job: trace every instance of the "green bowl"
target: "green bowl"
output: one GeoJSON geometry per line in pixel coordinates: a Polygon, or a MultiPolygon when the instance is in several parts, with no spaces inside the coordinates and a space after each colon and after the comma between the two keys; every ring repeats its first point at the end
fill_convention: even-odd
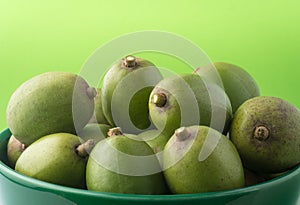
{"type": "Polygon", "coordinates": [[[0,204],[7,205],[17,205],[21,204],[40,205],[52,205],[56,204],[63,205],[90,205],[103,204],[107,205],[112,204],[141,204],[146,205],[150,204],[173,205],[181,204],[190,205],[195,204],[200,205],[241,205],[239,204],[248,205],[296,205],[300,203],[300,165],[280,176],[268,181],[255,185],[243,188],[225,191],[194,194],[166,195],[143,195],[121,194],[97,192],[72,188],[66,187],[45,182],[22,175],[16,172],[7,165],[6,147],[8,140],[11,135],[9,128],[0,133],[0,204]]]}

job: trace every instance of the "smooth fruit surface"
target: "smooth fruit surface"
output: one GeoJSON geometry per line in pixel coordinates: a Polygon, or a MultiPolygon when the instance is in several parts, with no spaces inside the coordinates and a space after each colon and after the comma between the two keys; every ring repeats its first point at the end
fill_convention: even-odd
{"type": "Polygon", "coordinates": [[[99,142],[92,151],[87,164],[86,181],[88,189],[103,192],[125,193],[138,194],[163,194],[166,190],[165,184],[159,163],[152,150],[144,141],[137,141],[138,137],[133,135],[120,135],[111,136],[99,142]]]}
{"type": "Polygon", "coordinates": [[[149,61],[131,56],[127,56],[119,61],[110,68],[103,79],[103,85],[101,90],[102,94],[102,105],[104,114],[110,125],[121,127],[124,132],[135,134],[139,133],[146,129],[151,129],[153,126],[149,117],[148,102],[149,96],[153,88],[162,78],[162,77],[158,69],[149,61]]]}
{"type": "Polygon", "coordinates": [[[86,158],[79,156],[76,152],[76,148],[80,143],[79,137],[68,133],[58,133],[49,135],[43,137],[33,143],[28,147],[25,150],[17,161],[15,169],[16,171],[25,175],[31,177],[51,183],[73,187],[81,188],[85,188],[85,178],[86,158]]]}
{"type": "Polygon", "coordinates": [[[25,82],[15,91],[11,97],[7,107],[6,114],[8,125],[14,136],[20,141],[26,145],[30,144],[41,137],[50,134],[60,132],[76,133],[76,130],[82,129],[87,123],[91,117],[94,109],[93,94],[93,89],[89,87],[86,81],[82,78],[75,74],[64,72],[47,72],[34,77],[25,82]]]}
{"type": "Polygon", "coordinates": [[[233,189],[243,187],[244,185],[244,173],[242,164],[238,153],[232,142],[219,132],[206,126],[193,126],[189,127],[184,127],[177,129],[175,133],[168,142],[164,150],[163,160],[164,170],[164,174],[171,192],[176,194],[195,193],[216,191],[233,189]],[[206,152],[203,150],[209,150],[213,146],[212,152],[205,158],[201,158],[201,153],[206,152]]]}
{"type": "Polygon", "coordinates": [[[248,100],[240,106],[233,119],[230,132],[230,138],[237,148],[246,167],[252,170],[259,172],[275,173],[282,172],[294,166],[300,162],[300,111],[294,106],[282,99],[276,97],[264,96],[260,96],[248,100]]]}
{"type": "Polygon", "coordinates": [[[203,78],[196,74],[183,74],[181,75],[177,75],[166,78],[158,83],[153,90],[149,99],[149,109],[151,118],[156,127],[171,136],[177,128],[182,126],[203,125],[210,126],[219,131],[226,133],[232,116],[232,111],[230,102],[226,94],[218,85],[204,80],[203,78]]]}
{"type": "Polygon", "coordinates": [[[248,72],[244,69],[236,65],[230,64],[231,63],[219,62],[215,62],[214,65],[218,72],[222,80],[223,85],[226,92],[231,102],[233,113],[235,113],[235,112],[242,103],[249,99],[260,95],[260,91],[258,86],[256,82],[248,72]]]}

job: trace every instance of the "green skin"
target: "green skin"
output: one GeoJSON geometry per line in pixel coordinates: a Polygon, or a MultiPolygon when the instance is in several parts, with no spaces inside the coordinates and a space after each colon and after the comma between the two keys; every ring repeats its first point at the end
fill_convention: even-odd
{"type": "Polygon", "coordinates": [[[7,146],[7,156],[9,164],[14,169],[16,162],[22,153],[25,149],[25,145],[23,144],[19,141],[12,135],[9,140],[7,146]]]}
{"type": "Polygon", "coordinates": [[[241,160],[235,147],[226,137],[217,131],[205,126],[192,126],[186,128],[187,133],[189,134],[188,137],[174,134],[166,145],[165,148],[163,157],[164,161],[164,174],[170,189],[173,194],[182,194],[206,192],[228,190],[243,187],[244,185],[244,172],[241,160]],[[199,154],[204,145],[204,142],[207,137],[220,137],[217,145],[211,154],[203,161],[199,161],[199,154]]]}
{"type": "Polygon", "coordinates": [[[160,132],[162,131],[157,130],[153,129],[155,130],[148,130],[143,132],[137,135],[142,139],[144,139],[147,144],[151,147],[154,152],[154,153],[158,153],[163,151],[164,147],[170,138],[171,137],[162,133],[160,132]]]}
{"type": "Polygon", "coordinates": [[[183,126],[202,125],[210,126],[225,134],[228,130],[230,121],[232,117],[232,112],[230,102],[224,91],[216,85],[208,82],[204,83],[205,82],[198,74],[186,74],[183,75],[166,78],[158,83],[153,90],[150,96],[149,103],[149,108],[151,119],[157,128],[167,135],[172,136],[176,129],[183,126]],[[154,101],[154,95],[163,93],[166,97],[166,102],[164,106],[158,106],[154,101]],[[214,121],[212,124],[212,110],[214,110],[214,121]],[[184,119],[180,114],[185,114],[184,119]],[[208,89],[213,93],[210,95],[208,89]],[[211,102],[215,102],[213,106],[211,102]],[[210,96],[213,100],[211,101],[210,96]]]}
{"type": "MultiPolygon", "coordinates": [[[[222,82],[220,86],[223,87],[231,102],[232,110],[233,113],[235,113],[239,106],[244,102],[249,99],[260,95],[260,92],[257,84],[247,71],[240,67],[235,65],[223,62],[215,62],[213,64],[221,78],[222,82]]],[[[206,69],[208,68],[213,69],[211,65],[202,69],[206,69]]]]}
{"type": "Polygon", "coordinates": [[[88,91],[89,86],[84,79],[75,74],[64,72],[47,72],[34,77],[24,83],[14,92],[9,101],[6,113],[8,125],[12,133],[16,138],[27,146],[41,137],[53,133],[63,132],[76,133],[76,130],[81,130],[87,123],[91,117],[94,109],[94,105],[93,96],[88,91]]]}
{"type": "Polygon", "coordinates": [[[107,137],[107,133],[111,127],[110,125],[102,124],[87,124],[83,129],[82,131],[78,133],[78,136],[84,141],[86,141],[90,139],[93,139],[95,144],[103,139],[104,139],[107,137]]]}
{"type": "Polygon", "coordinates": [[[25,175],[31,177],[48,182],[61,185],[78,188],[85,188],[85,171],[87,159],[84,157],[79,156],[76,152],[76,148],[80,143],[79,137],[72,134],[66,133],[58,133],[49,135],[43,137],[31,144],[22,154],[18,160],[16,164],[15,170],[20,173],[25,175]]]}
{"type": "Polygon", "coordinates": [[[92,118],[89,123],[92,123],[105,124],[109,125],[109,123],[106,119],[103,112],[102,105],[102,101],[101,88],[97,88],[97,93],[94,99],[95,108],[94,109],[94,114],[92,118]]]}
{"type": "Polygon", "coordinates": [[[121,157],[125,154],[136,156],[144,156],[155,155],[152,150],[145,142],[130,138],[136,138],[136,135],[118,135],[109,137],[101,141],[94,147],[88,160],[86,172],[86,178],[87,188],[94,191],[118,193],[137,194],[164,194],[167,190],[162,172],[146,175],[122,174],[122,171],[126,170],[126,173],[134,173],[137,167],[152,168],[148,166],[160,166],[157,160],[154,156],[151,163],[145,161],[141,163],[132,159],[128,159],[121,157]],[[105,160],[109,165],[109,169],[104,168],[102,161],[105,155],[105,160]],[[115,149],[121,152],[121,155],[116,156],[114,151],[115,149]]]}
{"type": "Polygon", "coordinates": [[[230,132],[230,138],[237,148],[245,166],[251,170],[264,173],[277,173],[285,171],[294,166],[300,163],[300,154],[299,150],[300,144],[300,140],[299,136],[300,130],[300,111],[295,107],[286,101],[276,97],[264,96],[260,96],[248,100],[240,106],[233,119],[230,132]],[[254,135],[255,129],[259,126],[265,126],[269,131],[268,139],[263,140],[257,139],[254,135]]]}
{"type": "Polygon", "coordinates": [[[123,132],[135,134],[139,133],[146,129],[151,129],[153,126],[149,118],[148,101],[150,94],[155,84],[159,82],[162,78],[162,77],[158,69],[150,62],[143,59],[137,58],[137,65],[133,68],[124,67],[124,59],[122,59],[110,68],[103,80],[103,85],[101,90],[102,94],[102,104],[103,112],[108,122],[113,126],[122,127],[123,132]],[[135,93],[130,93],[130,90],[134,89],[140,86],[140,90],[135,93]],[[124,96],[132,95],[132,99],[124,100],[124,96]],[[112,97],[115,103],[112,110],[112,97]],[[119,116],[113,116],[113,112],[117,115],[119,116]],[[126,105],[127,102],[130,105],[126,105]]]}
{"type": "MultiPolygon", "coordinates": [[[[155,129],[151,130],[148,130],[138,134],[138,138],[140,138],[144,140],[152,149],[156,156],[161,166],[161,169],[163,169],[162,166],[162,160],[163,162],[162,156],[164,148],[171,136],[164,134],[160,131],[155,129]]],[[[164,194],[171,194],[167,186],[166,193],[164,194]]]]}

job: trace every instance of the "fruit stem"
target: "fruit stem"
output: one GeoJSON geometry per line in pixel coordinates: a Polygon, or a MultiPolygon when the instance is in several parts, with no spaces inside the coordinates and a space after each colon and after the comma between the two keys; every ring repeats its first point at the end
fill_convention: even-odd
{"type": "Polygon", "coordinates": [[[26,148],[25,144],[22,143],[20,147],[20,151],[22,151],[23,152],[26,148]]]}
{"type": "Polygon", "coordinates": [[[97,92],[95,88],[93,87],[88,87],[87,90],[87,94],[90,99],[93,99],[97,94],[97,92]]]}
{"type": "Polygon", "coordinates": [[[78,145],[76,148],[76,152],[79,156],[84,158],[87,157],[93,148],[95,144],[94,140],[92,139],[90,139],[88,140],[82,144],[78,145]]]}
{"type": "Polygon", "coordinates": [[[175,130],[175,134],[176,138],[180,141],[184,141],[186,139],[190,136],[190,133],[186,127],[181,127],[175,130]]]}
{"type": "Polygon", "coordinates": [[[254,131],[254,138],[260,141],[265,141],[267,138],[268,140],[269,134],[270,133],[268,128],[262,125],[258,126],[257,125],[254,131]]]}
{"type": "Polygon", "coordinates": [[[154,103],[157,107],[161,107],[165,106],[167,102],[167,98],[165,94],[163,93],[155,93],[152,97],[152,103],[154,103]]]}
{"type": "Polygon", "coordinates": [[[128,55],[130,56],[126,56],[124,61],[124,65],[127,67],[132,68],[136,67],[137,64],[136,59],[134,56],[128,55]]]}
{"type": "Polygon", "coordinates": [[[119,135],[123,135],[122,131],[120,127],[117,127],[109,129],[108,134],[107,132],[108,137],[116,136],[119,135]]]}

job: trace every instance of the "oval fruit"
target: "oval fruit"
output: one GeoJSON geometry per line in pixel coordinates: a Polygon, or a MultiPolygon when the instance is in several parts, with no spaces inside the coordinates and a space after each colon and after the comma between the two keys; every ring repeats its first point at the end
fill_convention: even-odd
{"type": "Polygon", "coordinates": [[[150,61],[132,56],[127,56],[119,61],[110,68],[103,79],[102,94],[102,105],[104,114],[109,123],[113,126],[121,127],[124,132],[128,133],[137,134],[147,129],[153,129],[154,127],[149,117],[148,100],[153,87],[162,79],[162,77],[158,69],[150,61]]]}
{"type": "Polygon", "coordinates": [[[68,133],[57,133],[45,136],[36,141],[29,146],[25,150],[21,155],[16,164],[15,170],[18,172],[30,177],[56,184],[73,187],[81,188],[85,188],[85,177],[86,161],[88,149],[83,150],[85,144],[81,145],[79,137],[68,133]]]}
{"type": "Polygon", "coordinates": [[[192,126],[190,127],[182,127],[176,130],[174,134],[168,142],[165,147],[163,155],[164,174],[168,185],[172,193],[177,194],[195,193],[217,191],[239,188],[244,186],[244,172],[241,160],[236,149],[230,140],[219,132],[206,126],[192,126]],[[203,152],[211,147],[212,145],[214,148],[210,154],[204,158],[201,157],[203,152]]]}
{"type": "Polygon", "coordinates": [[[237,111],[233,119],[230,131],[230,138],[237,148],[243,161],[244,165],[248,168],[257,172],[272,173],[276,173],[285,171],[294,166],[300,163],[300,110],[285,100],[276,97],[266,96],[260,96],[248,100],[241,105],[237,111]]]}
{"type": "Polygon", "coordinates": [[[257,84],[247,71],[240,67],[232,64],[221,62],[215,62],[214,65],[219,73],[222,80],[225,91],[227,94],[231,102],[233,113],[235,113],[235,112],[240,105],[244,102],[249,99],[260,95],[260,92],[257,84]]]}
{"type": "Polygon", "coordinates": [[[92,151],[88,160],[86,172],[86,178],[87,188],[91,190],[103,192],[125,193],[132,194],[162,194],[166,192],[166,187],[159,163],[151,148],[143,141],[139,141],[139,139],[136,135],[122,134],[119,128],[112,128],[109,133],[109,137],[97,143],[92,151]]]}
{"type": "Polygon", "coordinates": [[[249,73],[244,69],[236,65],[224,62],[216,62],[195,71],[204,76],[210,76],[213,81],[220,85],[225,91],[229,98],[231,102],[232,109],[233,115],[238,107],[244,102],[249,99],[260,95],[259,87],[255,81],[249,73]],[[213,74],[215,67],[217,72],[216,71],[213,77],[213,74]],[[220,80],[216,75],[219,74],[220,80]]]}
{"type": "Polygon", "coordinates": [[[164,79],[157,84],[151,93],[149,100],[149,109],[151,118],[156,127],[165,134],[171,136],[177,128],[184,126],[201,125],[209,126],[223,133],[227,133],[232,116],[232,111],[230,102],[224,90],[215,84],[204,80],[203,78],[196,74],[185,74],[168,77],[164,79]]]}
{"type": "Polygon", "coordinates": [[[41,137],[52,133],[63,132],[76,133],[76,130],[81,130],[87,123],[91,117],[94,109],[94,103],[93,99],[95,95],[95,90],[89,86],[83,78],[75,74],[64,72],[47,72],[34,77],[25,82],[14,92],[9,101],[6,112],[8,126],[14,136],[21,142],[28,146],[30,144],[41,137]]]}

